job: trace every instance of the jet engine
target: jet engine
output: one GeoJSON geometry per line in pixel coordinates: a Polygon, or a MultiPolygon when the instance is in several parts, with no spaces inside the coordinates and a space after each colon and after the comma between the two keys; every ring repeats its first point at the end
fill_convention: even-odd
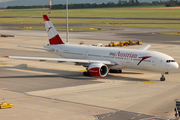
{"type": "Polygon", "coordinates": [[[93,76],[100,77],[104,77],[108,74],[108,70],[109,71],[107,66],[105,64],[99,63],[93,63],[89,65],[88,69],[88,73],[93,76]]]}

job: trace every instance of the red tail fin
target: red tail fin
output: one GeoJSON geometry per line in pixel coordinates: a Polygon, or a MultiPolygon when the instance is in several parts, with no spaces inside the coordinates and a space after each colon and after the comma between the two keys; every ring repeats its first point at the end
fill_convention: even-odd
{"type": "Polygon", "coordinates": [[[44,20],[46,28],[47,34],[48,34],[49,42],[51,45],[56,44],[64,44],[64,43],[58,33],[50,20],[47,15],[43,15],[44,20]]]}

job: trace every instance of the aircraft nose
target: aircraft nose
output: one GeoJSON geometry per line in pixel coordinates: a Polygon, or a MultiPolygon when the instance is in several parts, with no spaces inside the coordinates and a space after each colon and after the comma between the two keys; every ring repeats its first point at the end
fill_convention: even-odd
{"type": "Polygon", "coordinates": [[[176,62],[169,64],[167,67],[168,70],[171,70],[179,68],[179,66],[177,62],[176,62]]]}
{"type": "Polygon", "coordinates": [[[177,62],[176,61],[173,65],[172,63],[172,69],[176,69],[180,67],[179,66],[177,62]]]}
{"type": "Polygon", "coordinates": [[[179,68],[179,65],[176,61],[176,67],[175,65],[176,69],[179,68]]]}

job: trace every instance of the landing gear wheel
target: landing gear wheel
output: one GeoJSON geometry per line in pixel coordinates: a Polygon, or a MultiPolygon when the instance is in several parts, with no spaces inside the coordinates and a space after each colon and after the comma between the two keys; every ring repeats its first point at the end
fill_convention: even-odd
{"type": "Polygon", "coordinates": [[[86,76],[87,76],[87,72],[83,72],[83,75],[86,76]]]}
{"type": "Polygon", "coordinates": [[[122,73],[122,70],[117,70],[111,69],[110,68],[109,73],[122,73]]]}
{"type": "Polygon", "coordinates": [[[118,70],[118,73],[122,73],[122,70],[118,70]]]}
{"type": "Polygon", "coordinates": [[[90,72],[83,72],[83,75],[86,76],[92,76],[88,73],[90,72]]]}
{"type": "Polygon", "coordinates": [[[161,77],[160,80],[161,81],[165,81],[165,78],[161,77]]]}
{"type": "Polygon", "coordinates": [[[165,81],[165,78],[163,73],[162,76],[160,79],[160,81],[165,81]]]}

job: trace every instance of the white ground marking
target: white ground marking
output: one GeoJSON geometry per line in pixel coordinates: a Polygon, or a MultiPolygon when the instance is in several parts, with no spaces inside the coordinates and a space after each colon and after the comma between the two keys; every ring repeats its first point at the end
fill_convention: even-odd
{"type": "Polygon", "coordinates": [[[136,118],[134,117],[130,118],[132,119],[136,118]]]}
{"type": "Polygon", "coordinates": [[[118,111],[123,110],[129,108],[129,107],[139,103],[143,101],[145,101],[145,100],[160,94],[166,91],[176,87],[180,85],[180,84],[176,84],[178,85],[175,85],[162,91],[150,96],[143,99],[139,101],[129,105],[129,106],[123,108],[118,110],[118,111]]]}
{"type": "Polygon", "coordinates": [[[167,103],[169,100],[165,101],[164,100],[163,104],[167,103]]]}
{"type": "Polygon", "coordinates": [[[150,109],[145,112],[148,112],[150,111],[154,108],[150,108],[150,109]]]}

